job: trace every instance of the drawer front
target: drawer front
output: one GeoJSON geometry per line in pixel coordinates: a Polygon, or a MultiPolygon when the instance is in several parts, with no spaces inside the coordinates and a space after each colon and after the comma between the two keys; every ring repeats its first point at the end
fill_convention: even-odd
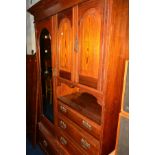
{"type": "Polygon", "coordinates": [[[61,143],[60,145],[58,141],[57,146],[57,151],[56,149],[57,155],[70,155],[65,148],[61,146],[61,143]]]}
{"type": "Polygon", "coordinates": [[[57,137],[59,142],[61,145],[62,146],[68,151],[70,155],[87,155],[87,154],[82,152],[76,145],[77,144],[73,144],[75,143],[71,141],[62,131],[58,131],[57,133],[57,137]]]}
{"type": "Polygon", "coordinates": [[[44,152],[46,155],[69,155],[69,153],[60,145],[58,141],[55,143],[55,149],[52,149],[49,144],[45,139],[43,135],[40,133],[39,134],[39,144],[41,148],[44,152]]]}
{"type": "Polygon", "coordinates": [[[43,136],[42,134],[39,134],[39,144],[41,148],[46,155],[56,155],[56,151],[55,151],[51,149],[50,148],[50,147],[47,141],[43,136]]]}
{"type": "Polygon", "coordinates": [[[92,135],[96,138],[99,139],[100,137],[101,126],[96,123],[95,123],[89,119],[80,114],[66,105],[65,105],[61,102],[59,100],[59,107],[58,105],[59,111],[59,112],[66,116],[68,118],[73,121],[86,131],[92,135]]]}
{"type": "Polygon", "coordinates": [[[66,118],[62,117],[61,113],[60,115],[59,113],[58,124],[62,131],[63,131],[69,135],[67,136],[70,136],[78,145],[80,147],[88,153],[92,155],[96,155],[99,154],[99,141],[94,138],[94,137],[90,135],[78,126],[73,122],[69,120],[66,118]]]}

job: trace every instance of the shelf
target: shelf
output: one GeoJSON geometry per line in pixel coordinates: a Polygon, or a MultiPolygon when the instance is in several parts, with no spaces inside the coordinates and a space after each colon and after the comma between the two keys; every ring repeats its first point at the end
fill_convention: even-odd
{"type": "Polygon", "coordinates": [[[101,115],[102,107],[97,103],[97,99],[93,96],[87,93],[78,93],[80,92],[64,96],[58,97],[58,100],[64,103],[78,112],[90,119],[99,124],[101,124],[101,115]]]}
{"type": "MultiPolygon", "coordinates": [[[[79,88],[81,92],[86,92],[93,95],[99,99],[97,100],[100,100],[101,102],[103,95],[103,93],[102,92],[97,90],[98,89],[91,88],[87,86],[77,83],[75,83],[69,80],[63,79],[65,78],[57,77],[58,82],[63,83],[69,86],[70,88],[74,88],[75,87],[79,88]]],[[[100,101],[98,104],[102,105],[102,104],[100,101]]]]}

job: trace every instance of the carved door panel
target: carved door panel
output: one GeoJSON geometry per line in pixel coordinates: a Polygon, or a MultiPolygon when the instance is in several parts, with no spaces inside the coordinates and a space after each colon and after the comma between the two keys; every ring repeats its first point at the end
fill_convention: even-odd
{"type": "Polygon", "coordinates": [[[68,80],[72,80],[72,52],[73,54],[72,47],[73,49],[72,42],[72,10],[70,9],[66,10],[68,11],[64,11],[58,14],[58,45],[59,63],[59,67],[58,65],[59,71],[59,75],[60,77],[68,80]]]}
{"type": "Polygon", "coordinates": [[[99,77],[100,57],[101,45],[101,17],[99,9],[95,5],[94,7],[90,6],[93,4],[88,5],[90,4],[86,2],[85,9],[82,8],[84,8],[83,6],[79,7],[79,83],[93,88],[97,89],[98,85],[99,77]]]}

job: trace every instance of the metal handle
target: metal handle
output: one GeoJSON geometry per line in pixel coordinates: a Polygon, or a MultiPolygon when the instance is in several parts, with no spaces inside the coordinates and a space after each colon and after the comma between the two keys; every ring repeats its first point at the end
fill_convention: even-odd
{"type": "Polygon", "coordinates": [[[60,122],[59,120],[59,125],[62,129],[66,129],[67,127],[68,126],[64,123],[66,122],[64,122],[61,120],[60,122]]]}
{"type": "Polygon", "coordinates": [[[75,86],[75,84],[73,83],[69,85],[70,88],[74,88],[75,86]]]}
{"type": "Polygon", "coordinates": [[[82,125],[86,128],[90,130],[92,130],[92,127],[87,121],[83,120],[82,123],[82,125]]]}
{"type": "Polygon", "coordinates": [[[75,52],[78,52],[78,37],[76,35],[75,41],[75,45],[74,46],[75,52]]]}
{"type": "Polygon", "coordinates": [[[61,144],[66,145],[67,145],[67,141],[64,137],[60,137],[60,140],[61,144]]]}
{"type": "Polygon", "coordinates": [[[47,143],[45,139],[43,142],[43,144],[46,148],[48,144],[47,143]]]}
{"type": "Polygon", "coordinates": [[[60,105],[60,111],[64,113],[67,113],[67,110],[64,106],[60,105]]]}
{"type": "Polygon", "coordinates": [[[86,149],[89,149],[90,148],[90,144],[84,139],[82,137],[81,142],[81,146],[86,149]]]}

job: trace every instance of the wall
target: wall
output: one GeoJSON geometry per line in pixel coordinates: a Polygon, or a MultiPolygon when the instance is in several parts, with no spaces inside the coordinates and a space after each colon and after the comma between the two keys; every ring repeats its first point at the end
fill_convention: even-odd
{"type": "MultiPolygon", "coordinates": [[[[30,13],[26,12],[26,53],[27,55],[31,55],[32,54],[32,50],[33,50],[35,54],[36,51],[36,46],[35,39],[35,35],[34,22],[33,24],[34,19],[32,15],[30,13]]],[[[39,1],[40,0],[26,0],[26,10],[39,1]]]]}

